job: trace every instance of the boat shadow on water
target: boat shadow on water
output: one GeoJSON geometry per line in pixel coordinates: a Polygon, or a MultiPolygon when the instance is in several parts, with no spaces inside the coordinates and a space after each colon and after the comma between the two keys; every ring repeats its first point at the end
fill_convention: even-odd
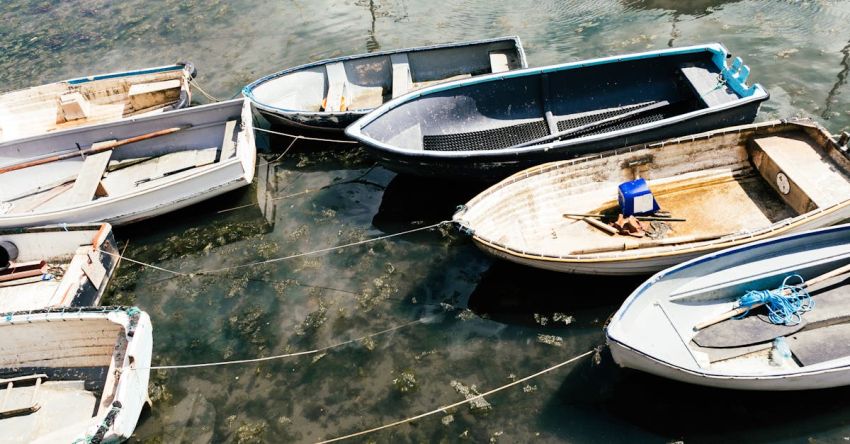
{"type": "Polygon", "coordinates": [[[599,364],[586,360],[577,364],[564,378],[541,415],[541,425],[549,432],[569,440],[604,439],[608,442],[621,442],[662,438],[668,442],[680,440],[687,442],[767,442],[815,440],[827,430],[836,430],[845,426],[850,407],[845,400],[850,394],[850,387],[822,390],[779,392],[738,391],[693,385],[666,379],[617,366],[606,349],[599,364]],[[614,433],[611,423],[618,424],[614,433]]]}
{"type": "Polygon", "coordinates": [[[563,313],[574,317],[582,324],[587,323],[596,324],[600,330],[605,322],[634,288],[644,280],[647,276],[597,276],[560,273],[517,265],[506,261],[497,260],[482,276],[480,282],[470,296],[468,305],[470,309],[478,314],[500,322],[509,323],[535,323],[534,314],[563,313]]]}

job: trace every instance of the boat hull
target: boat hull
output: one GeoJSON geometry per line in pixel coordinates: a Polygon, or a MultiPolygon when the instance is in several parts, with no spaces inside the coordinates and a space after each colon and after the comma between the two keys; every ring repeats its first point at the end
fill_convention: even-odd
{"type": "Polygon", "coordinates": [[[542,163],[579,157],[613,149],[686,135],[731,126],[746,124],[753,122],[764,99],[742,103],[736,107],[713,112],[646,130],[619,131],[597,140],[590,140],[543,149],[518,153],[495,153],[486,155],[471,155],[463,157],[448,157],[387,150],[365,141],[363,145],[382,165],[398,173],[435,178],[462,180],[478,182],[495,182],[516,172],[542,163]]]}
{"type": "Polygon", "coordinates": [[[641,353],[609,338],[608,345],[614,360],[622,367],[634,369],[665,378],[681,382],[717,388],[740,390],[769,391],[789,391],[823,389],[850,385],[850,363],[840,367],[809,372],[802,372],[790,375],[760,376],[727,376],[703,374],[683,369],[663,362],[641,353]]]}
{"type": "MultiPolygon", "coordinates": [[[[522,265],[558,272],[593,275],[633,275],[650,274],[695,258],[707,254],[751,242],[753,238],[742,238],[734,241],[672,254],[660,255],[653,257],[642,257],[620,260],[609,258],[600,261],[584,260],[576,260],[535,256],[527,256],[500,248],[480,239],[473,237],[475,243],[482,251],[499,258],[522,265]]],[[[770,233],[770,237],[792,234],[830,226],[850,220],[850,206],[845,206],[839,210],[828,214],[817,215],[801,223],[776,230],[770,233]]]]}

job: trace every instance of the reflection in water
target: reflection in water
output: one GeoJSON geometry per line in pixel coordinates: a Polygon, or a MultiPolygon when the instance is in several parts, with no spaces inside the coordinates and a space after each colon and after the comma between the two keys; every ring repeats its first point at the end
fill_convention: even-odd
{"type": "Polygon", "coordinates": [[[829,119],[833,117],[833,105],[838,102],[837,97],[840,91],[840,89],[847,81],[847,77],[850,72],[850,41],[848,44],[842,48],[841,52],[843,55],[840,65],[841,65],[841,69],[837,75],[835,83],[828,93],[825,105],[825,109],[821,115],[824,119],[829,119]]]}

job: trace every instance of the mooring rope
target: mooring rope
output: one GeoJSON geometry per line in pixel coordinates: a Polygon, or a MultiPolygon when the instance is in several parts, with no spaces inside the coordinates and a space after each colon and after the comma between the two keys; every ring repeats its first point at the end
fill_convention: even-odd
{"type": "Polygon", "coordinates": [[[474,401],[478,399],[498,392],[535,378],[581,359],[597,352],[600,348],[595,348],[555,365],[528,376],[522,378],[483,393],[452,404],[440,407],[431,411],[373,428],[338,437],[332,438],[318,442],[318,444],[324,444],[348,439],[369,434],[437,414],[474,401]]]}
{"type": "Polygon", "coordinates": [[[363,240],[307,252],[298,253],[287,256],[270,259],[251,263],[206,270],[200,270],[189,273],[172,270],[129,258],[120,254],[98,249],[97,251],[134,263],[179,276],[190,276],[197,275],[214,274],[242,268],[268,264],[311,255],[323,253],[366,244],[436,228],[453,223],[447,220],[430,225],[363,240]]]}
{"type": "Polygon", "coordinates": [[[191,86],[195,88],[204,96],[209,100],[213,101],[214,102],[220,102],[221,100],[215,97],[208,93],[203,89],[200,86],[195,79],[191,79],[189,82],[190,86],[191,86]]]}
{"type": "Polygon", "coordinates": [[[352,144],[357,144],[360,142],[348,140],[332,139],[312,137],[305,136],[301,135],[297,135],[276,131],[255,127],[254,129],[258,131],[279,135],[295,138],[296,140],[299,139],[317,141],[322,141],[335,143],[352,144]]]}
{"type": "Polygon", "coordinates": [[[169,370],[193,368],[210,367],[231,365],[262,362],[292,357],[315,354],[377,336],[385,334],[418,324],[433,321],[437,316],[430,316],[392,327],[367,335],[316,349],[284,354],[258,358],[212,362],[193,364],[171,365],[130,368],[134,370],[169,370]]]}

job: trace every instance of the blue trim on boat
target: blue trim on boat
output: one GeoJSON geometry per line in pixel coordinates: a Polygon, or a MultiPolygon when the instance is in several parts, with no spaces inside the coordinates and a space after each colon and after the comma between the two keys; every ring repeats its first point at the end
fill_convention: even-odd
{"type": "Polygon", "coordinates": [[[82,84],[88,82],[114,78],[127,77],[132,76],[149,74],[179,70],[183,70],[186,65],[171,65],[144,69],[122,72],[111,73],[84,77],[77,78],[66,80],[65,82],[72,85],[82,84]]]}

